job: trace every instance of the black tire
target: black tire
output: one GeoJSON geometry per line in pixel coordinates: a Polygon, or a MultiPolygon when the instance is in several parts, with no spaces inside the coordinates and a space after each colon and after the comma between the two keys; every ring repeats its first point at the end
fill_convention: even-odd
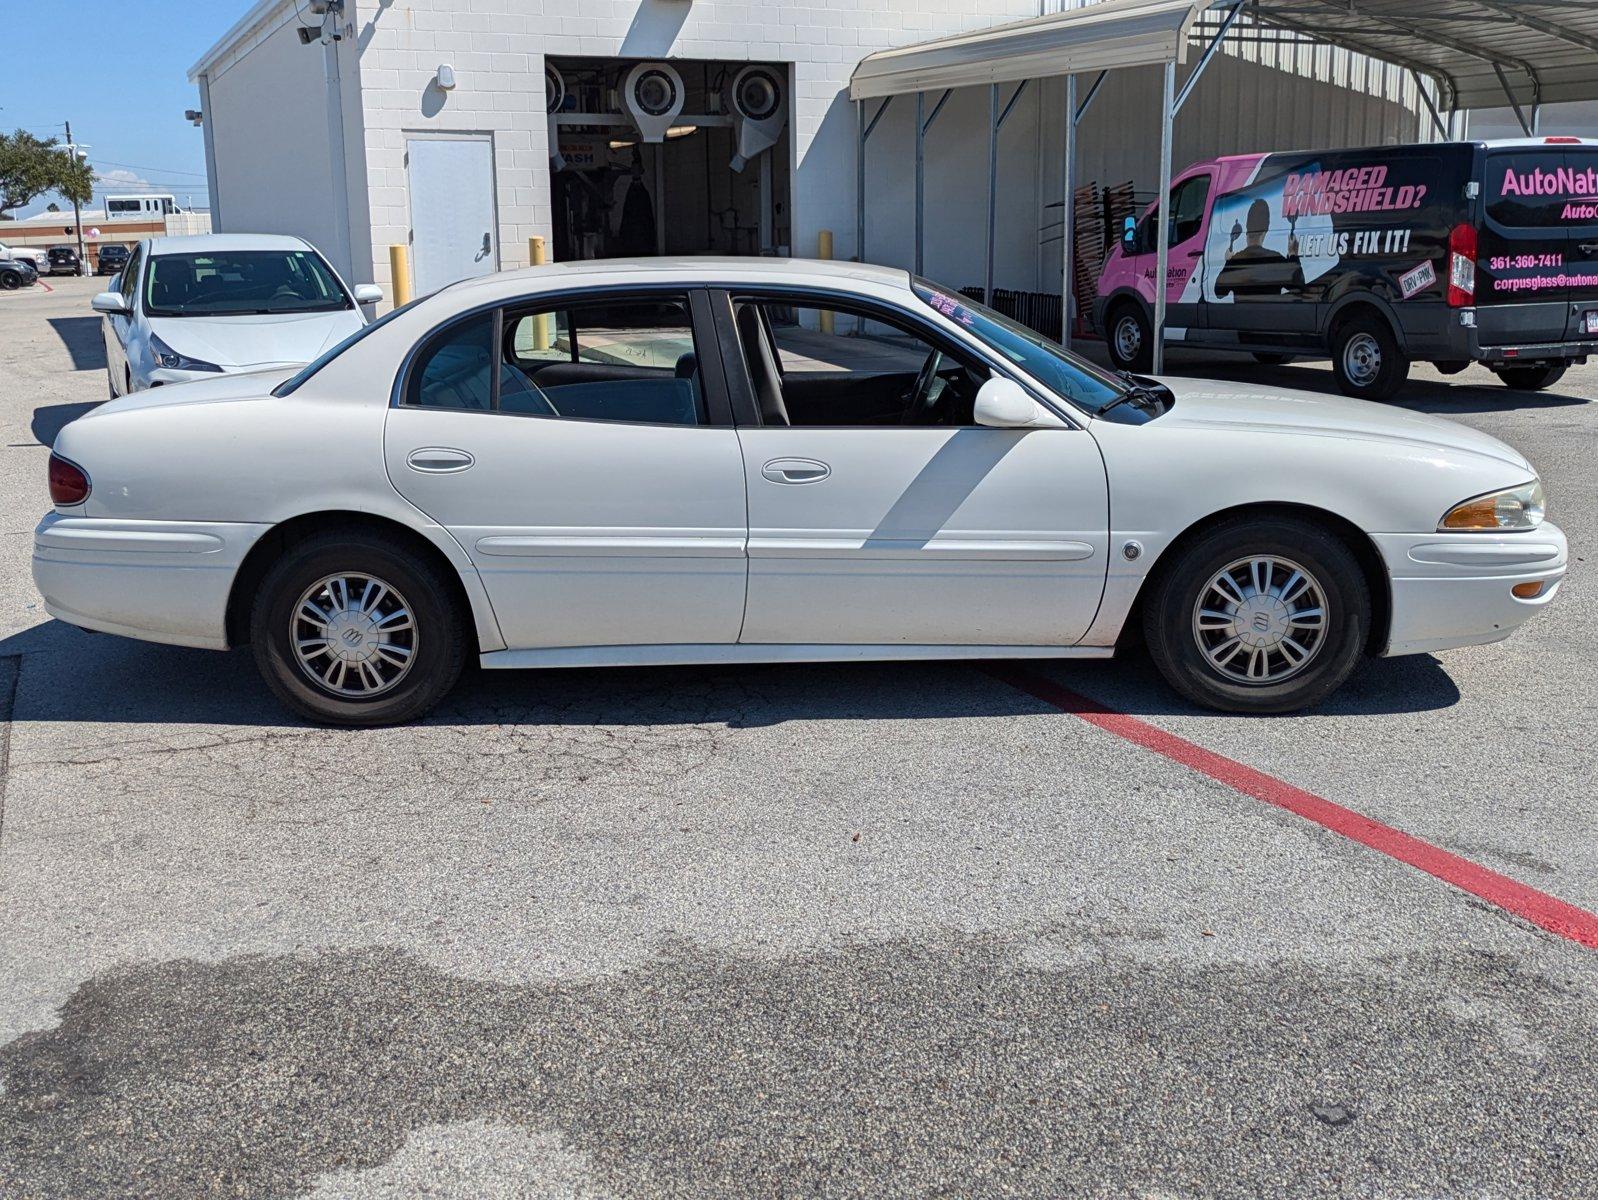
{"type": "Polygon", "coordinates": [[[455,592],[440,569],[398,541],[364,530],[332,530],[293,545],[268,572],[258,591],[251,622],[251,638],[258,669],[275,695],[291,710],[315,723],[344,726],[374,726],[404,723],[421,717],[439,702],[457,683],[468,653],[467,618],[458,605],[455,592]],[[360,573],[383,581],[403,597],[414,622],[414,659],[392,687],[370,698],[351,698],[338,694],[303,667],[290,644],[294,629],[292,617],[304,593],[322,579],[338,573],[360,573]]]}
{"type": "Polygon", "coordinates": [[[1559,381],[1566,374],[1567,364],[1561,362],[1518,367],[1494,368],[1494,372],[1505,386],[1515,390],[1530,391],[1538,391],[1548,387],[1559,381]]]}
{"type": "MultiPolygon", "coordinates": [[[[1176,557],[1162,566],[1143,608],[1144,637],[1151,656],[1163,676],[1182,696],[1204,707],[1239,713],[1278,713],[1307,709],[1321,702],[1347,679],[1365,650],[1372,616],[1369,587],[1358,561],[1340,539],[1322,527],[1297,519],[1239,517],[1214,527],[1176,551],[1176,557]],[[1308,658],[1294,671],[1284,665],[1282,677],[1273,682],[1248,683],[1230,677],[1207,657],[1199,639],[1197,611],[1211,580],[1231,564],[1258,556],[1272,556],[1300,568],[1322,592],[1326,623],[1308,658]]],[[[1222,630],[1209,635],[1219,640],[1229,635],[1222,630]]]]}
{"type": "Polygon", "coordinates": [[[1124,301],[1112,307],[1107,318],[1105,334],[1110,357],[1116,368],[1134,372],[1145,373],[1152,370],[1152,357],[1153,339],[1151,323],[1140,305],[1124,301]]]}
{"type": "Polygon", "coordinates": [[[1253,352],[1252,357],[1259,363],[1263,365],[1274,366],[1284,365],[1292,361],[1293,356],[1289,354],[1272,352],[1253,352]]]}
{"type": "Polygon", "coordinates": [[[1330,347],[1335,378],[1341,391],[1354,398],[1376,401],[1388,400],[1400,389],[1407,378],[1410,365],[1386,321],[1374,315],[1359,315],[1341,324],[1333,333],[1330,347]]]}
{"type": "Polygon", "coordinates": [[[0,289],[9,290],[15,290],[20,288],[21,284],[21,275],[8,271],[0,274],[0,289]]]}

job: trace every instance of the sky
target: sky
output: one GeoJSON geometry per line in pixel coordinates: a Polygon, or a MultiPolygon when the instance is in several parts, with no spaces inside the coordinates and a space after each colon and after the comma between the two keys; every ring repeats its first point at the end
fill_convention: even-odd
{"type": "MultiPolygon", "coordinates": [[[[180,205],[207,205],[203,134],[183,119],[184,110],[199,107],[198,92],[186,79],[188,68],[250,8],[253,0],[3,0],[6,69],[0,73],[0,128],[9,133],[21,127],[39,136],[63,137],[66,120],[106,182],[96,189],[96,206],[107,187],[114,192],[158,191],[174,193],[180,205]]],[[[18,215],[42,211],[52,197],[41,197],[18,215]]]]}

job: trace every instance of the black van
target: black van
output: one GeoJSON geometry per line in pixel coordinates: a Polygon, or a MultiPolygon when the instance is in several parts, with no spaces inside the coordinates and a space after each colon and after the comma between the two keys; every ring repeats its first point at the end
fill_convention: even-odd
{"type": "MultiPolygon", "coordinates": [[[[1338,384],[1346,394],[1369,399],[1388,398],[1403,384],[1411,361],[1428,361],[1449,374],[1480,361],[1512,388],[1539,389],[1558,381],[1569,363],[1598,351],[1598,141],[1569,136],[1231,156],[1198,162],[1176,177],[1171,188],[1171,242],[1167,283],[1167,344],[1253,352],[1263,362],[1330,354],[1338,384]]],[[[1100,277],[1093,313],[1118,366],[1146,372],[1151,364],[1156,205],[1128,225],[1100,277]]]]}

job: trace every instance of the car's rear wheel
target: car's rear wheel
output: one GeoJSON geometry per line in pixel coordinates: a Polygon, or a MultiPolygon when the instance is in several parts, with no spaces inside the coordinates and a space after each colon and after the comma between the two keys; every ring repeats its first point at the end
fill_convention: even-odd
{"type": "Polygon", "coordinates": [[[319,723],[360,727],[400,723],[423,716],[456,684],[468,652],[465,619],[443,572],[396,541],[371,533],[353,530],[319,535],[295,545],[271,568],[262,583],[252,616],[252,642],[259,670],[277,697],[298,714],[319,723]]]}
{"type": "Polygon", "coordinates": [[[1386,322],[1379,317],[1361,315],[1345,321],[1332,333],[1331,348],[1334,375],[1340,390],[1352,397],[1375,401],[1386,400],[1395,394],[1407,379],[1410,364],[1386,322]]]}
{"type": "Polygon", "coordinates": [[[1145,373],[1152,369],[1152,332],[1148,319],[1139,305],[1123,302],[1111,309],[1106,333],[1110,358],[1119,369],[1145,373]]]}
{"type": "Polygon", "coordinates": [[[1494,372],[1505,386],[1516,390],[1535,391],[1544,389],[1559,381],[1566,373],[1567,363],[1546,363],[1531,366],[1517,367],[1495,368],[1494,372]]]}
{"type": "Polygon", "coordinates": [[[1286,518],[1239,519],[1217,526],[1182,548],[1162,570],[1144,607],[1144,636],[1157,667],[1175,689],[1197,704],[1226,711],[1250,713],[1286,712],[1315,706],[1344,682],[1359,660],[1367,640],[1371,609],[1369,589],[1357,559],[1339,539],[1315,524],[1286,518]]]}

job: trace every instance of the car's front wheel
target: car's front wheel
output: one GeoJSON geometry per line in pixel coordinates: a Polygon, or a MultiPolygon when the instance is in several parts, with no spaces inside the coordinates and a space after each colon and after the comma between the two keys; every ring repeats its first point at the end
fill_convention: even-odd
{"type": "Polygon", "coordinates": [[[295,712],[317,723],[353,726],[397,724],[422,716],[447,694],[459,678],[467,651],[466,620],[442,571],[395,540],[360,530],[322,534],[296,544],[266,573],[252,615],[252,643],[260,672],[277,697],[295,712]]]}
{"type": "Polygon", "coordinates": [[[1371,608],[1369,589],[1357,559],[1339,539],[1318,525],[1288,518],[1239,519],[1220,524],[1176,551],[1176,557],[1163,566],[1144,607],[1144,636],[1157,667],[1176,690],[1199,705],[1232,712],[1277,713],[1313,707],[1341,685],[1357,664],[1368,638],[1371,608]]]}
{"type": "Polygon", "coordinates": [[[1146,372],[1152,369],[1152,333],[1148,319],[1139,305],[1123,301],[1113,308],[1107,323],[1107,343],[1110,356],[1116,367],[1133,372],[1146,372]]]}

